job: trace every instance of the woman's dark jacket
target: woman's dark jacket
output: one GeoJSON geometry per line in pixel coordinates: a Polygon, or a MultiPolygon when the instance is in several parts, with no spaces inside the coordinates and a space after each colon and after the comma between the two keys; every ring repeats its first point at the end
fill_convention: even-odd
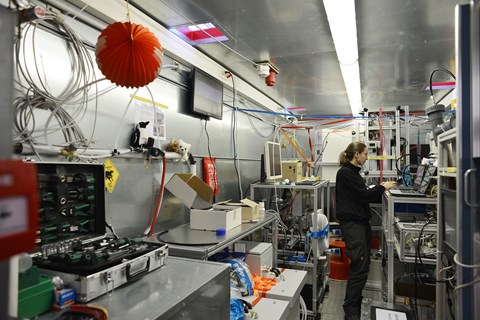
{"type": "Polygon", "coordinates": [[[368,189],[359,173],[360,168],[348,162],[348,163],[339,169],[336,176],[336,218],[341,221],[369,221],[371,217],[369,202],[378,202],[385,189],[383,186],[379,185],[368,189]]]}

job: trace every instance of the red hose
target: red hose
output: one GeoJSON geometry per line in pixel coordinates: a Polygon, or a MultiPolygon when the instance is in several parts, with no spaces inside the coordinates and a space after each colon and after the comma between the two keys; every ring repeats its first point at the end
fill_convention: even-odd
{"type": "Polygon", "coordinates": [[[149,233],[148,234],[149,237],[152,236],[156,222],[157,218],[158,217],[162,201],[164,190],[164,185],[166,173],[166,158],[165,156],[162,158],[163,162],[163,169],[161,183],[157,200],[157,206],[156,204],[155,214],[151,224],[149,233]]]}
{"type": "MultiPolygon", "coordinates": [[[[383,122],[382,124],[383,117],[382,108],[380,108],[379,111],[379,140],[380,152],[380,156],[383,156],[383,127],[382,129],[383,122]]],[[[380,172],[379,179],[380,184],[382,183],[383,177],[383,161],[381,157],[379,163],[379,168],[380,172]]]]}
{"type": "MultiPolygon", "coordinates": [[[[314,163],[315,159],[314,160],[314,155],[312,143],[310,131],[310,128],[307,129],[308,133],[308,137],[310,150],[311,158],[312,163],[314,163]]],[[[312,172],[313,174],[313,168],[307,167],[308,170],[309,172],[311,168],[312,172]]],[[[307,177],[309,174],[307,171],[307,177]]]]}

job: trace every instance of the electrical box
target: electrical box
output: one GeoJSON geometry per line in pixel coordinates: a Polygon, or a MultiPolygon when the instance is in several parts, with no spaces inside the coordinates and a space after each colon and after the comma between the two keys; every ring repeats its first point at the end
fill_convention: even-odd
{"type": "Polygon", "coordinates": [[[235,252],[244,252],[246,257],[246,262],[249,267],[251,273],[260,277],[262,273],[262,266],[267,266],[272,267],[273,261],[273,247],[271,243],[264,243],[245,241],[240,241],[235,244],[235,252]],[[239,247],[243,247],[244,250],[239,249],[239,247]]]}
{"type": "Polygon", "coordinates": [[[403,262],[411,262],[415,259],[415,255],[421,254],[420,255],[424,263],[434,264],[436,261],[437,235],[437,224],[431,223],[424,227],[425,222],[404,222],[397,220],[395,224],[394,236],[395,234],[395,244],[399,260],[403,262]],[[417,247],[419,240],[421,245],[417,247]]]}
{"type": "Polygon", "coordinates": [[[284,179],[288,179],[292,182],[297,182],[302,180],[302,162],[299,160],[291,160],[287,161],[282,161],[282,174],[284,179]]]}
{"type": "Polygon", "coordinates": [[[21,252],[29,251],[35,248],[35,243],[36,233],[38,226],[38,207],[37,176],[36,165],[33,163],[14,160],[0,160],[0,248],[0,261],[1,261],[21,252]]]}

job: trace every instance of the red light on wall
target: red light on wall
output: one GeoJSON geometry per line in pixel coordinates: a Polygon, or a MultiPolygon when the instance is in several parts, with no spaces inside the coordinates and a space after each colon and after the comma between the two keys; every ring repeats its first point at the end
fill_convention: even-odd
{"type": "Polygon", "coordinates": [[[269,74],[265,79],[265,81],[267,86],[274,86],[274,85],[276,81],[276,76],[278,72],[277,73],[274,69],[270,68],[269,74]]]}
{"type": "Polygon", "coordinates": [[[297,106],[299,107],[291,107],[287,108],[287,111],[292,112],[297,112],[306,111],[306,108],[301,106],[297,106]]]}

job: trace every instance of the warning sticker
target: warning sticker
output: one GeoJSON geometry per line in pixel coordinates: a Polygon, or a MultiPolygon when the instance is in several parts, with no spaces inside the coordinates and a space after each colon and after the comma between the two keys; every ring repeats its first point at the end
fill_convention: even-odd
{"type": "Polygon", "coordinates": [[[108,159],[104,162],[105,178],[105,185],[107,189],[110,193],[112,193],[120,174],[119,172],[110,159],[108,159]]]}

